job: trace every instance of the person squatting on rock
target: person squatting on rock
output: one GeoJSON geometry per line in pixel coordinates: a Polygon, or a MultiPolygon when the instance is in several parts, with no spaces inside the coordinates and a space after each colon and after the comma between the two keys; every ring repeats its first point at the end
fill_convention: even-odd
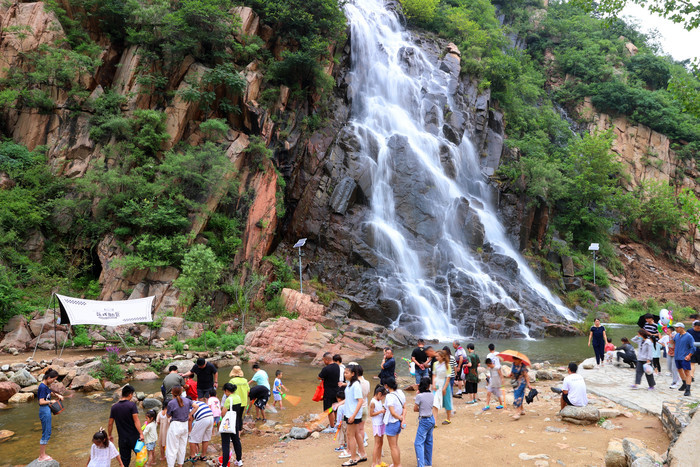
{"type": "Polygon", "coordinates": [[[637,360],[636,353],[628,338],[623,336],[621,339],[622,345],[616,348],[617,352],[617,359],[618,363],[621,360],[631,368],[635,368],[637,360]]]}

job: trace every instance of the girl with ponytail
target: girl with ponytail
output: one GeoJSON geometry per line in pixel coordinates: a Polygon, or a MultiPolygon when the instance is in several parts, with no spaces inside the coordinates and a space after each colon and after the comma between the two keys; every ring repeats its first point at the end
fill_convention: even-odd
{"type": "Polygon", "coordinates": [[[118,461],[120,466],[125,467],[118,452],[114,444],[109,439],[107,432],[101,427],[100,427],[99,431],[94,434],[92,439],[93,443],[91,447],[91,451],[88,460],[87,467],[110,467],[112,459],[116,458],[118,461]]]}

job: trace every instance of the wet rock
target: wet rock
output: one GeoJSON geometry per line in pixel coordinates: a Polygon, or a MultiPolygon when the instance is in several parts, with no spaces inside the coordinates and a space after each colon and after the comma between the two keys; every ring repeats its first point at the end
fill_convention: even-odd
{"type": "Polygon", "coordinates": [[[8,403],[12,404],[19,403],[26,403],[30,402],[35,399],[33,398],[35,397],[33,393],[20,393],[22,392],[14,394],[9,400],[8,403]]]}
{"type": "Polygon", "coordinates": [[[575,424],[583,425],[596,423],[600,418],[598,409],[589,405],[590,406],[581,407],[567,406],[562,409],[559,413],[563,421],[575,424]]]}
{"type": "Polygon", "coordinates": [[[160,400],[153,398],[145,398],[142,404],[145,411],[152,409],[156,410],[160,410],[162,408],[162,404],[160,400]]]}
{"type": "Polygon", "coordinates": [[[583,332],[575,327],[571,325],[565,324],[547,324],[544,328],[546,336],[563,337],[570,337],[579,336],[583,334],[583,332]]]}
{"type": "Polygon", "coordinates": [[[345,214],[347,209],[354,201],[357,189],[357,185],[353,179],[349,177],[344,177],[336,186],[330,198],[330,207],[332,211],[338,214],[345,214]]]}
{"type": "Polygon", "coordinates": [[[16,383],[9,381],[4,382],[0,382],[0,402],[6,402],[14,395],[19,392],[20,386],[16,383]]]}
{"type": "Polygon", "coordinates": [[[151,371],[146,371],[148,372],[141,372],[137,373],[134,375],[134,379],[138,381],[142,381],[158,379],[159,377],[157,374],[151,371]]]}
{"type": "Polygon", "coordinates": [[[306,428],[300,427],[294,427],[290,430],[289,437],[290,437],[294,439],[305,439],[309,437],[310,433],[306,428]]]}
{"type": "Polygon", "coordinates": [[[0,442],[6,441],[7,440],[13,436],[14,436],[15,433],[9,430],[0,430],[0,442]]]}

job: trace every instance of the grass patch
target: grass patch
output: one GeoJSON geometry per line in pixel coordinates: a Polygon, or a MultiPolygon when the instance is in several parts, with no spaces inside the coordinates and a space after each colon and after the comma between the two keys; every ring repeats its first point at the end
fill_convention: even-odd
{"type": "Polygon", "coordinates": [[[622,324],[636,324],[641,315],[647,313],[658,315],[659,311],[664,308],[673,311],[674,322],[683,321],[689,319],[689,316],[698,312],[690,307],[684,307],[670,301],[669,302],[661,303],[653,299],[649,299],[645,301],[640,301],[632,299],[623,304],[610,302],[600,305],[599,310],[610,315],[610,322],[622,324]]]}

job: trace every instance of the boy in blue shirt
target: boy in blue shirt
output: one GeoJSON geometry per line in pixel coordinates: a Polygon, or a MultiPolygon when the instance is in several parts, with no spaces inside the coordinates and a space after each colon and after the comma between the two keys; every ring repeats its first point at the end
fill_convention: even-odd
{"type": "Polygon", "coordinates": [[[279,401],[279,408],[281,409],[285,408],[282,405],[282,394],[281,390],[284,390],[286,393],[288,390],[282,383],[281,379],[282,375],[282,370],[276,370],[275,379],[273,385],[272,392],[274,401],[273,402],[273,407],[276,407],[279,401]]]}

